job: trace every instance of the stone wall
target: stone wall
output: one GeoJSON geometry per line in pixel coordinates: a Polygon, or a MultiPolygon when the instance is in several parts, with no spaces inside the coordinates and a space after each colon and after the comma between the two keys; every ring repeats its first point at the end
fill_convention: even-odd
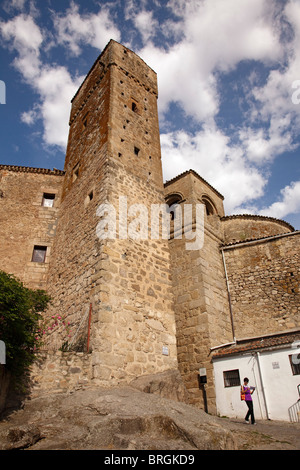
{"type": "Polygon", "coordinates": [[[30,394],[32,398],[45,394],[76,390],[91,384],[93,378],[91,362],[91,354],[85,353],[80,353],[56,351],[57,352],[49,354],[45,352],[40,354],[37,359],[31,367],[31,385],[30,394]]]}
{"type": "Polygon", "coordinates": [[[65,177],[56,238],[51,260],[48,286],[55,299],[48,317],[59,314],[68,325],[67,329],[62,326],[51,335],[46,346],[57,348],[69,338],[70,343],[82,321],[87,325],[86,311],[92,303],[91,340],[93,377],[103,384],[130,380],[137,376],[177,368],[176,333],[171,284],[168,240],[151,240],[148,231],[148,219],[145,235],[136,239],[129,234],[120,234],[119,223],[124,217],[129,226],[138,216],[136,204],[143,203],[143,208],[151,215],[151,204],[164,203],[157,109],[157,92],[156,75],[137,55],[112,40],[94,65],[72,102],[68,147],[65,165],[65,177]],[[117,230],[114,236],[104,237],[98,225],[106,216],[100,217],[99,206],[109,203],[114,213],[117,230]],[[119,211],[120,196],[126,197],[127,211],[119,211]]]}
{"type": "Polygon", "coordinates": [[[213,209],[213,213],[204,212],[204,242],[201,249],[193,250],[186,249],[186,238],[178,239],[172,237],[169,243],[171,256],[172,275],[177,332],[178,364],[190,397],[191,402],[203,408],[205,404],[203,392],[199,386],[199,368],[206,368],[207,376],[206,395],[209,412],[215,412],[215,397],[213,371],[209,353],[212,346],[232,340],[232,335],[224,270],[219,248],[223,240],[220,218],[224,213],[222,196],[200,177],[193,172],[187,172],[164,185],[167,199],[172,199],[172,195],[181,195],[182,199],[181,205],[205,203],[204,201],[210,201],[210,205],[213,209]]]}
{"type": "Polygon", "coordinates": [[[15,275],[29,288],[45,288],[53,241],[55,236],[63,173],[58,170],[49,170],[1,165],[0,167],[0,269],[15,275]],[[33,246],[40,246],[47,247],[45,262],[32,262],[33,246]],[[44,193],[54,195],[53,207],[42,206],[44,193]]]}
{"type": "Polygon", "coordinates": [[[261,238],[289,232],[295,230],[292,226],[284,221],[270,217],[254,215],[232,215],[234,216],[221,217],[222,225],[224,232],[224,243],[226,244],[253,239],[261,238]]]}
{"type": "Polygon", "coordinates": [[[300,294],[299,290],[300,278],[299,231],[285,235],[277,236],[270,240],[258,240],[251,243],[237,244],[224,250],[228,275],[236,335],[238,338],[278,332],[298,327],[300,326],[300,294]]]}
{"type": "MultiPolygon", "coordinates": [[[[198,380],[200,368],[207,368],[206,398],[209,412],[215,412],[215,390],[210,348],[232,341],[234,334],[232,326],[223,258],[227,268],[236,337],[270,333],[299,327],[299,236],[288,223],[267,217],[251,216],[224,216],[223,196],[193,170],[187,171],[163,185],[157,106],[157,84],[155,72],[130,50],[111,40],[91,69],[72,101],[69,136],[64,171],[0,166],[0,268],[17,275],[28,287],[47,288],[53,300],[45,318],[45,351],[32,368],[33,394],[74,389],[88,384],[115,385],[145,375],[179,368],[192,403],[203,408],[206,400],[198,380]],[[204,244],[196,249],[187,249],[187,238],[177,239],[171,222],[171,240],[163,239],[161,231],[157,239],[153,239],[151,231],[153,205],[163,204],[165,199],[170,204],[200,204],[204,211],[204,244]],[[33,245],[48,247],[45,262],[32,262],[33,245]],[[53,208],[42,206],[43,194],[55,195],[53,208]],[[103,236],[109,226],[112,231],[111,236],[103,236]]],[[[193,218],[189,230],[195,230],[197,219],[193,218]]]]}

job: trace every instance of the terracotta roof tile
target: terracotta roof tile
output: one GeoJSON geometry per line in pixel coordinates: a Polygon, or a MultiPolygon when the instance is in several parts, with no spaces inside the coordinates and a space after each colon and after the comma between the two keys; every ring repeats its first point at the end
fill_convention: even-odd
{"type": "Polygon", "coordinates": [[[22,166],[6,165],[0,164],[0,170],[6,170],[16,172],[35,173],[44,174],[48,174],[62,176],[66,173],[62,170],[59,170],[54,168],[53,170],[43,168],[27,167],[22,166]]]}
{"type": "Polygon", "coordinates": [[[220,193],[210,184],[196,172],[194,170],[190,169],[178,175],[170,180],[169,180],[164,183],[164,187],[168,186],[168,185],[173,183],[183,177],[191,173],[199,179],[206,184],[223,200],[224,200],[224,196],[220,193]]]}
{"type": "Polygon", "coordinates": [[[225,346],[223,346],[216,350],[212,352],[212,357],[217,358],[236,355],[239,355],[246,352],[257,351],[265,349],[270,349],[282,347],[285,345],[289,345],[296,341],[300,340],[300,330],[283,333],[273,334],[259,337],[237,340],[236,344],[225,346]]]}

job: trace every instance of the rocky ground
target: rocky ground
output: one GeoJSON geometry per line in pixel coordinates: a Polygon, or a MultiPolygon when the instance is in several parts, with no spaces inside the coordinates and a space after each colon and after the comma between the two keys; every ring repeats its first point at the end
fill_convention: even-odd
{"type": "Polygon", "coordinates": [[[208,415],[203,411],[180,401],[185,399],[185,392],[175,372],[139,379],[129,386],[108,389],[91,387],[71,392],[63,392],[47,394],[26,401],[22,409],[13,412],[0,421],[0,450],[18,449],[39,450],[79,450],[83,449],[118,450],[231,450],[239,449],[300,450],[300,423],[296,424],[264,421],[255,426],[247,425],[236,420],[223,419],[208,415]]]}
{"type": "Polygon", "coordinates": [[[141,392],[130,387],[110,389],[88,389],[75,392],[71,394],[60,393],[34,399],[26,403],[24,409],[11,415],[8,420],[0,423],[0,449],[55,449],[59,450],[70,449],[100,449],[137,450],[157,449],[161,450],[174,449],[190,450],[205,449],[233,449],[235,445],[231,432],[223,427],[216,419],[191,406],[164,398],[157,395],[141,392]]]}

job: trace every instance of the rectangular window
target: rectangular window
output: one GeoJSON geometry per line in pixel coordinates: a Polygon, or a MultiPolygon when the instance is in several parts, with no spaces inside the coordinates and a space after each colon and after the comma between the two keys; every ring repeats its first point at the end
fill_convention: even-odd
{"type": "Polygon", "coordinates": [[[55,195],[56,194],[44,193],[43,194],[42,206],[47,207],[53,207],[54,203],[55,195]]]}
{"type": "Polygon", "coordinates": [[[292,355],[289,355],[290,365],[291,363],[292,374],[295,375],[300,375],[300,354],[296,353],[292,355]]]}
{"type": "Polygon", "coordinates": [[[236,370],[232,370],[224,371],[223,373],[224,381],[224,385],[225,387],[229,387],[240,386],[240,378],[239,371],[237,368],[236,370]]]}
{"type": "Polygon", "coordinates": [[[39,246],[35,245],[33,250],[32,259],[31,261],[34,262],[43,263],[45,262],[47,247],[45,246],[39,246]]]}

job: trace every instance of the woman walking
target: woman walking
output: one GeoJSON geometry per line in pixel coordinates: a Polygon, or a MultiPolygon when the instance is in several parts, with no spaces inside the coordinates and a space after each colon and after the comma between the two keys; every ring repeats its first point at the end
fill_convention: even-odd
{"type": "Polygon", "coordinates": [[[252,425],[256,424],[254,415],[253,404],[252,395],[255,389],[255,387],[250,387],[248,386],[249,380],[246,376],[244,379],[244,385],[241,386],[241,391],[245,396],[245,401],[247,405],[248,409],[248,411],[245,417],[246,424],[250,424],[249,422],[249,418],[251,415],[251,423],[252,425]]]}

